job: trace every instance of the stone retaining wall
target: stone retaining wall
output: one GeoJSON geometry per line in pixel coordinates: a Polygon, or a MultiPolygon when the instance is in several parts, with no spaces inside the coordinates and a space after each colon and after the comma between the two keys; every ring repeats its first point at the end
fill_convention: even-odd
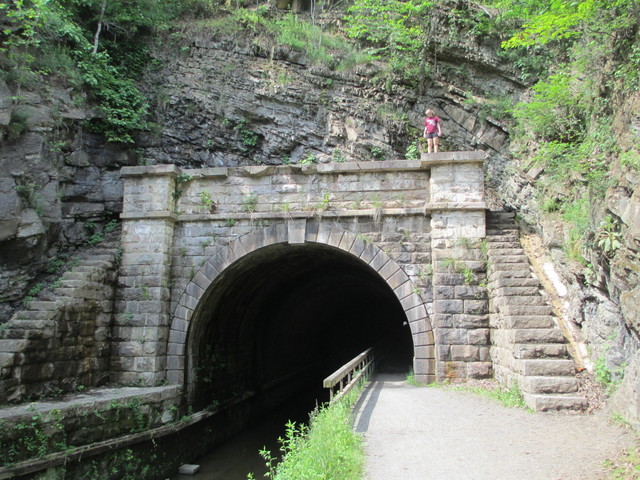
{"type": "MultiPolygon", "coordinates": [[[[150,388],[113,388],[97,389],[85,394],[79,394],[72,397],[29,404],[0,410],[0,478],[11,478],[15,475],[45,469],[47,460],[53,465],[64,463],[64,456],[58,459],[56,453],[73,456],[76,449],[84,446],[102,444],[111,439],[124,437],[158,427],[179,420],[180,389],[174,386],[150,388]]],[[[115,444],[110,450],[116,449],[115,444]]],[[[91,455],[86,451],[85,456],[91,455]]]]}

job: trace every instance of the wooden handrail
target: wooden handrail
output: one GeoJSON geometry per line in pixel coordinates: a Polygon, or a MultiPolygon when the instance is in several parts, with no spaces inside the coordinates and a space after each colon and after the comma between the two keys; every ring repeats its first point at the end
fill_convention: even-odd
{"type": "Polygon", "coordinates": [[[368,375],[371,371],[373,367],[374,361],[373,349],[369,348],[341,367],[329,376],[323,380],[323,387],[330,389],[330,402],[334,402],[347,393],[353,388],[364,375],[368,375]]]}

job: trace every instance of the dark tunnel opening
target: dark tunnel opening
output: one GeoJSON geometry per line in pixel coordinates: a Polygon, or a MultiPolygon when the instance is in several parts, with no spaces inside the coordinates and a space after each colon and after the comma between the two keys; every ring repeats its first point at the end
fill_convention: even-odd
{"type": "Polygon", "coordinates": [[[190,376],[192,407],[203,408],[225,403],[244,396],[271,396],[274,405],[303,390],[320,386],[325,377],[367,348],[375,346],[378,359],[378,369],[408,372],[412,365],[413,353],[412,336],[403,309],[388,284],[368,265],[354,256],[335,248],[320,244],[277,244],[257,250],[237,261],[217,277],[202,300],[190,335],[190,376]]]}

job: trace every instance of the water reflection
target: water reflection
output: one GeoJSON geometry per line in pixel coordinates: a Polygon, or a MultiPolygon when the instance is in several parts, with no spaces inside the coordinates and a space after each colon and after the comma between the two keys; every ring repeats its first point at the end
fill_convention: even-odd
{"type": "Polygon", "coordinates": [[[297,397],[259,421],[255,424],[226,442],[204,457],[194,462],[200,465],[200,472],[195,475],[175,475],[171,480],[246,480],[249,473],[253,473],[256,479],[262,479],[267,471],[265,462],[259,454],[259,450],[266,446],[276,457],[279,452],[278,437],[284,436],[285,426],[288,420],[307,423],[310,413],[319,401],[324,401],[319,392],[314,392],[297,397]]]}

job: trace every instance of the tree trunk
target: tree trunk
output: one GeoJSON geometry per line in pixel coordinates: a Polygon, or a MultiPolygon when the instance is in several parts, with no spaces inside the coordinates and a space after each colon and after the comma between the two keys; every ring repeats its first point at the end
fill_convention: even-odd
{"type": "Polygon", "coordinates": [[[101,9],[97,27],[96,32],[94,38],[93,49],[92,53],[95,54],[98,52],[99,38],[101,33],[106,5],[107,0],[103,0],[101,7],[101,9]]]}

